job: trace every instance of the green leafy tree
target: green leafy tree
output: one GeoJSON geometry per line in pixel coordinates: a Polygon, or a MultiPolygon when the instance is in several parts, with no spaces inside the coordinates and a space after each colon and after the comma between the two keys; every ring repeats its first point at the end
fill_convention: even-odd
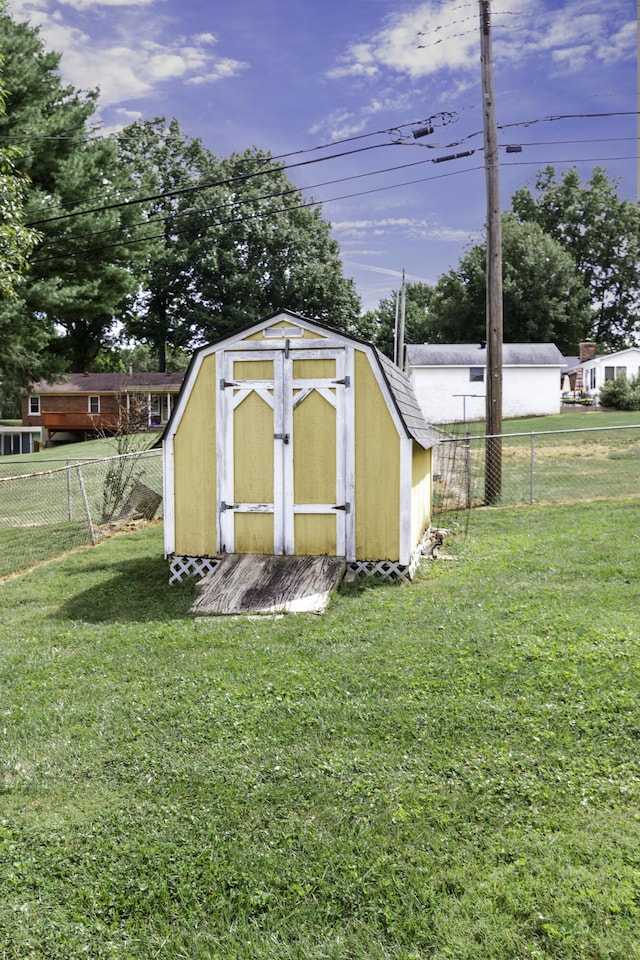
{"type": "Polygon", "coordinates": [[[538,174],[533,194],[526,186],[517,191],[512,200],[513,210],[521,223],[536,223],[572,256],[579,275],[587,291],[592,309],[579,339],[593,339],[606,348],[615,349],[637,341],[640,334],[640,211],[637,205],[620,199],[617,194],[617,182],[609,179],[604,169],[596,166],[589,181],[583,185],[575,168],[567,171],[558,179],[553,167],[549,166],[538,174]]]}
{"type": "MultiPolygon", "coordinates": [[[[590,313],[587,292],[577,273],[572,256],[536,223],[520,223],[513,214],[506,213],[502,218],[503,254],[503,310],[504,340],[508,342],[554,342],[565,354],[574,352],[589,322],[590,313]]],[[[430,305],[430,313],[434,342],[475,342],[486,338],[486,243],[471,248],[461,260],[458,268],[441,277],[435,287],[430,305]]]]}
{"type": "Polygon", "coordinates": [[[4,58],[4,80],[7,92],[5,116],[0,118],[0,137],[19,148],[18,170],[31,181],[25,208],[26,220],[40,231],[41,241],[31,258],[29,275],[20,289],[19,301],[0,307],[0,322],[22,329],[32,328],[36,341],[27,349],[22,366],[23,379],[67,369],[87,370],[104,344],[114,338],[114,321],[135,281],[130,268],[138,247],[121,242],[135,235],[134,210],[117,205],[132,189],[120,173],[116,143],[110,139],[92,139],[90,122],[96,109],[96,92],[83,93],[63,83],[58,72],[60,54],[46,52],[37,29],[26,23],[17,23],[5,14],[0,14],[0,45],[4,58]]]}
{"type": "MultiPolygon", "coordinates": [[[[28,267],[28,256],[38,240],[38,234],[24,225],[24,204],[26,181],[17,171],[13,159],[14,152],[0,148],[0,298],[4,300],[13,299],[17,296],[16,288],[28,267]]],[[[2,94],[0,88],[0,112],[2,109],[2,94]]]]}
{"type": "MultiPolygon", "coordinates": [[[[425,283],[407,283],[405,287],[405,344],[429,342],[434,340],[434,331],[430,309],[434,289],[425,283]]],[[[374,310],[365,312],[358,323],[359,336],[375,345],[392,360],[394,356],[396,313],[401,291],[393,291],[391,298],[383,298],[374,310]]]]}
{"type": "Polygon", "coordinates": [[[356,332],[361,306],[352,282],[343,276],[338,244],[330,235],[330,224],[323,219],[319,209],[305,203],[301,193],[288,180],[284,167],[259,150],[252,149],[221,161],[215,168],[219,186],[202,190],[192,200],[192,211],[185,216],[184,230],[189,238],[195,284],[201,299],[200,335],[207,340],[217,339],[280,309],[287,309],[345,331],[356,332]]]}
{"type": "Polygon", "coordinates": [[[155,370],[166,371],[168,356],[188,348],[199,339],[203,316],[202,300],[197,285],[197,271],[193,262],[188,217],[194,202],[194,193],[204,183],[217,177],[215,157],[197,140],[190,140],[181,130],[175,118],[167,124],[163,117],[150,121],[140,121],[125,128],[118,136],[120,162],[127,167],[140,195],[151,198],[139,207],[146,222],[146,233],[153,238],[147,243],[143,260],[136,272],[138,283],[136,293],[129,298],[125,327],[127,337],[149,346],[155,357],[155,370]]]}
{"type": "MultiPolygon", "coordinates": [[[[31,352],[36,341],[28,326],[24,329],[15,323],[7,322],[9,317],[2,307],[18,299],[20,286],[28,265],[28,258],[40,235],[24,225],[25,196],[29,181],[17,170],[15,163],[16,151],[10,148],[0,147],[0,406],[3,411],[18,412],[17,388],[14,384],[16,371],[20,371],[31,352]]],[[[5,113],[5,96],[3,82],[0,77],[0,123],[5,113]]],[[[0,70],[4,61],[0,57],[0,70]]],[[[3,7],[0,3],[0,13],[3,7]]]]}

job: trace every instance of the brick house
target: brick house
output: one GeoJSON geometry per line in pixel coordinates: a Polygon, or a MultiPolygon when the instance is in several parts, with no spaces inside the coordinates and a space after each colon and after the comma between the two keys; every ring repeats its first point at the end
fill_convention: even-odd
{"type": "Polygon", "coordinates": [[[89,439],[98,435],[116,433],[125,422],[135,420],[137,429],[159,429],[169,420],[175,400],[185,375],[176,373],[108,373],[70,374],[59,382],[40,381],[33,384],[28,394],[24,395],[21,402],[21,419],[24,427],[41,427],[43,444],[89,439]]]}

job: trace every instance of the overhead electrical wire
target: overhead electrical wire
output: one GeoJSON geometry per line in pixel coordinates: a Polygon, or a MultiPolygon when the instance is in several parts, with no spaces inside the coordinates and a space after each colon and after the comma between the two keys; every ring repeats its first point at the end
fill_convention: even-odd
{"type": "MultiPolygon", "coordinates": [[[[107,204],[30,220],[25,226],[37,227],[48,223],[93,213],[97,213],[153,201],[244,181],[273,172],[267,165],[292,156],[315,152],[345,143],[358,141],[373,136],[385,134],[406,136],[407,140],[396,140],[339,152],[290,164],[285,164],[281,167],[286,171],[385,147],[401,145],[415,145],[430,149],[450,149],[481,135],[483,131],[476,131],[455,141],[439,146],[410,139],[408,134],[400,134],[402,130],[432,121],[439,117],[456,115],[451,112],[442,112],[426,119],[402,124],[367,134],[363,134],[321,145],[271,157],[264,157],[265,169],[261,169],[222,180],[193,184],[172,190],[122,200],[107,204]]],[[[610,118],[620,116],[638,116],[638,111],[609,112],[554,115],[523,121],[500,125],[498,130],[504,130],[570,119],[610,118]]],[[[78,204],[99,197],[71,201],[78,204]]],[[[245,162],[255,162],[256,158],[248,157],[245,162]]]]}
{"type": "MultiPolygon", "coordinates": [[[[444,174],[410,180],[398,183],[323,199],[306,201],[269,211],[271,215],[298,209],[314,207],[347,199],[370,195],[398,188],[480,171],[484,169],[484,166],[474,166],[444,174]]],[[[33,264],[55,260],[66,259],[80,255],[87,255],[122,246],[141,243],[165,237],[164,232],[137,238],[129,238],[109,244],[82,249],[31,260],[33,264]]],[[[241,217],[235,217],[217,221],[208,226],[225,226],[263,217],[264,210],[241,217]]],[[[638,160],[638,157],[594,157],[592,158],[582,158],[579,162],[592,163],[610,161],[638,160]]],[[[539,166],[540,160],[535,161],[508,161],[503,166],[539,166]]],[[[551,164],[574,164],[576,159],[554,159],[547,161],[551,164]]],[[[62,237],[56,242],[64,242],[67,238],[62,237]]],[[[272,200],[283,194],[273,194],[272,200]]],[[[471,155],[477,151],[472,151],[467,155],[471,155]]]]}
{"type": "MultiPolygon", "coordinates": [[[[438,119],[445,116],[450,117],[455,115],[451,112],[441,112],[424,119],[402,123],[391,127],[338,139],[310,147],[272,156],[266,156],[261,160],[265,164],[277,163],[288,158],[309,153],[314,153],[347,143],[358,142],[364,139],[383,135],[401,137],[406,137],[409,143],[409,134],[401,134],[404,129],[408,130],[421,124],[432,123],[437,124],[438,119]]],[[[396,139],[391,141],[352,151],[346,151],[310,162],[319,162],[329,159],[339,158],[352,154],[384,146],[395,145],[402,142],[396,139]]],[[[71,201],[69,203],[89,202],[111,194],[103,193],[71,201]]],[[[254,162],[259,158],[254,157],[238,158],[238,164],[254,162]]],[[[181,143],[181,137],[164,137],[163,142],[175,140],[181,143]]],[[[286,170],[302,164],[285,165],[286,170]]],[[[28,225],[34,225],[44,221],[34,221],[28,225]]],[[[251,175],[261,175],[261,170],[251,175]]],[[[138,202],[144,202],[145,198],[141,198],[138,202]]],[[[93,211],[79,211],[78,213],[89,212],[93,211]]],[[[195,142],[191,138],[189,142],[195,142]]]]}

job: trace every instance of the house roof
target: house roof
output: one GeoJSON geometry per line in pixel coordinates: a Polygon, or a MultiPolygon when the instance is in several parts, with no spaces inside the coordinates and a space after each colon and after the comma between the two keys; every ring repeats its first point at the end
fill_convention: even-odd
{"type": "MultiPolygon", "coordinates": [[[[407,345],[406,352],[408,362],[411,367],[452,366],[486,366],[487,349],[479,344],[426,344],[407,345]]],[[[502,358],[503,366],[564,366],[564,360],[560,351],[553,343],[504,343],[502,350],[502,358]]]]}
{"type": "Polygon", "coordinates": [[[57,382],[39,381],[31,385],[31,393],[40,395],[51,394],[61,395],[76,394],[88,394],[123,393],[144,391],[167,392],[178,392],[185,374],[149,372],[128,374],[118,373],[72,373],[67,375],[65,379],[57,382]]]}
{"type": "Polygon", "coordinates": [[[579,362],[580,367],[589,364],[602,365],[621,357],[629,354],[636,355],[640,355],[640,347],[636,346],[630,346],[605,354],[598,354],[591,358],[579,362]]]}

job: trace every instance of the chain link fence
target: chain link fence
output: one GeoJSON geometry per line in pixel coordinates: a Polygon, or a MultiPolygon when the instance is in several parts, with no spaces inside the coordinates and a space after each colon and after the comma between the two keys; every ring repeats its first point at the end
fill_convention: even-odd
{"type": "MultiPolygon", "coordinates": [[[[493,437],[440,433],[434,453],[433,516],[446,525],[453,515],[487,504],[555,503],[640,496],[640,424],[635,425],[505,434],[493,437]],[[489,451],[489,473],[487,445],[493,441],[493,449],[489,451]],[[500,470],[496,478],[496,455],[500,470]]],[[[162,519],[162,457],[160,449],[99,459],[0,461],[0,577],[15,573],[73,548],[96,542],[138,520],[162,519]]]]}
{"type": "Polygon", "coordinates": [[[0,462],[0,577],[23,570],[75,547],[95,543],[137,520],[150,520],[162,517],[162,455],[159,449],[100,459],[82,460],[37,460],[37,472],[33,472],[34,460],[0,462]]]}
{"type": "Polygon", "coordinates": [[[505,434],[497,436],[448,435],[442,433],[434,451],[434,514],[462,511],[483,505],[578,501],[640,496],[640,425],[630,425],[505,434]]]}

